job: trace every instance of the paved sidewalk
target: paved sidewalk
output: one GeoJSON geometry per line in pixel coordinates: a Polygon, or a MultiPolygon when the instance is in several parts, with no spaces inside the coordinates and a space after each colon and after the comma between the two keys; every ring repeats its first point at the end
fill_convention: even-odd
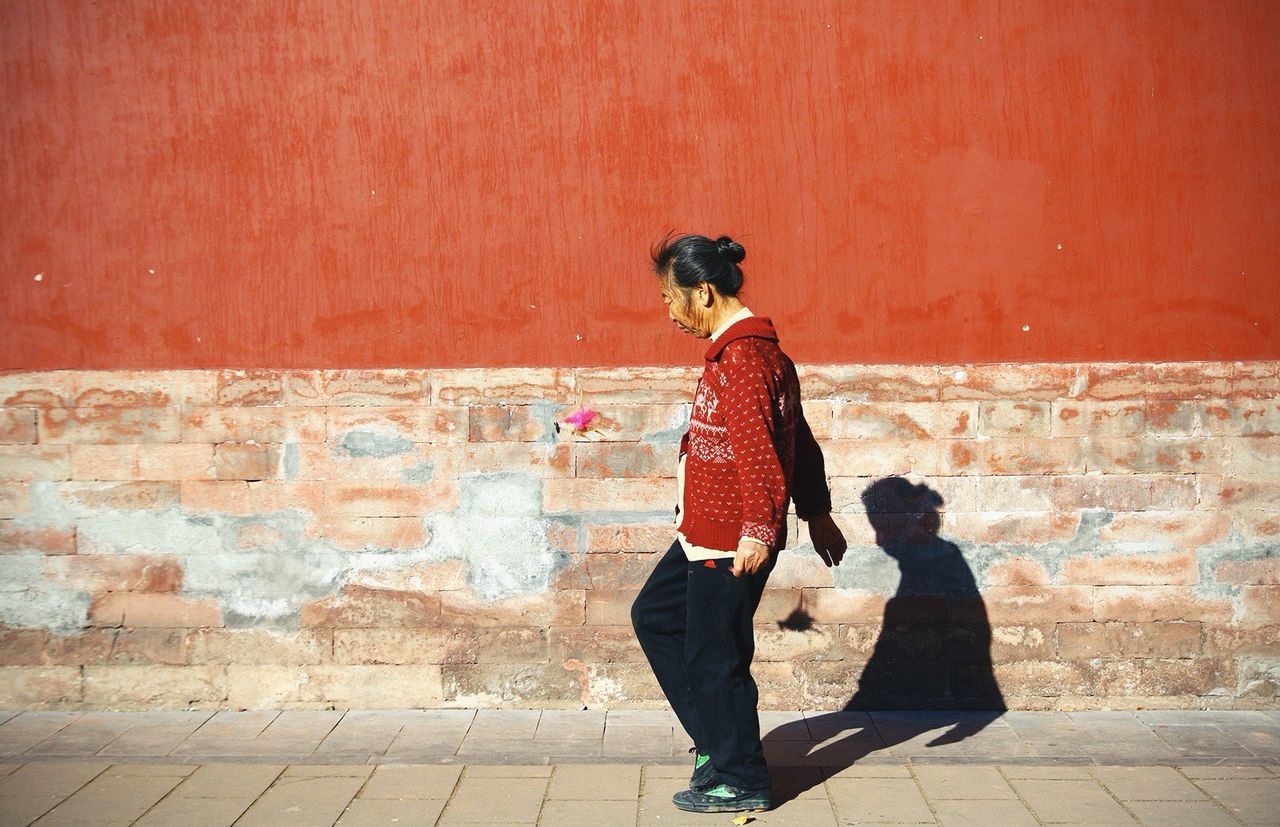
{"type": "MultiPolygon", "coordinates": [[[[0,713],[0,825],[396,825],[471,824],[638,825],[729,824],[731,816],[681,814],[669,801],[688,779],[687,743],[669,713],[656,711],[416,710],[327,712],[0,713]]],[[[753,817],[758,825],[940,824],[1104,824],[1199,825],[1280,824],[1280,713],[1247,712],[929,714],[925,713],[766,713],[762,716],[778,807],[753,817]]]]}

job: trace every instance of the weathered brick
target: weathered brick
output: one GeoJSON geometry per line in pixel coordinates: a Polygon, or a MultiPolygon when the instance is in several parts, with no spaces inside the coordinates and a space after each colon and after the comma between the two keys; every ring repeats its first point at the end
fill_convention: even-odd
{"type": "Polygon", "coordinates": [[[1216,566],[1214,578],[1217,582],[1238,585],[1280,585],[1280,556],[1253,560],[1223,560],[1216,566]]]}
{"type": "Polygon", "coordinates": [[[214,446],[214,457],[215,477],[220,480],[239,480],[254,481],[281,478],[281,462],[283,451],[282,446],[273,444],[225,442],[214,446]]]}
{"type": "Polygon", "coordinates": [[[41,410],[38,415],[38,435],[41,443],[66,444],[138,443],[181,442],[182,432],[181,411],[175,408],[124,407],[100,406],[79,408],[52,408],[41,410]]]}
{"type": "Polygon", "coordinates": [[[19,407],[33,404],[37,407],[53,407],[66,406],[74,398],[73,379],[73,371],[2,371],[0,375],[0,405],[11,407],[19,407]]]}
{"type": "MultiPolygon", "coordinates": [[[[224,706],[234,709],[260,710],[300,706],[301,687],[308,679],[304,666],[231,662],[225,666],[226,696],[224,706]]],[[[376,699],[370,699],[364,706],[376,705],[376,699]]]]}
{"type": "Polygon", "coordinates": [[[227,691],[225,669],[220,666],[179,666],[151,665],[143,666],[92,665],[84,667],[83,701],[89,706],[122,709],[179,709],[193,706],[217,704],[225,699],[227,691]]]}
{"type": "Polygon", "coordinates": [[[1229,446],[1230,456],[1226,469],[1229,474],[1245,477],[1256,476],[1280,481],[1280,437],[1271,437],[1257,436],[1225,439],[1224,442],[1229,446]]]}
{"type": "Polygon", "coordinates": [[[373,370],[338,370],[288,371],[284,377],[285,404],[325,406],[385,406],[430,403],[431,389],[427,371],[422,369],[377,369],[373,370]]]}
{"type": "Polygon", "coordinates": [[[1066,512],[980,513],[962,513],[944,515],[944,533],[979,543],[1004,543],[1037,544],[1068,540],[1077,534],[1080,523],[1080,513],[1066,512]]]}
{"type": "Polygon", "coordinates": [[[1230,619],[1234,613],[1230,599],[1205,597],[1197,594],[1192,586],[1099,586],[1094,588],[1094,618],[1099,621],[1115,620],[1133,622],[1158,621],[1210,621],[1230,619]]]}
{"type": "Polygon", "coordinates": [[[889,402],[926,402],[939,400],[941,379],[937,368],[932,366],[890,365],[806,365],[797,367],[804,399],[833,399],[866,402],[882,401],[889,402]]]}
{"type": "MultiPolygon", "coordinates": [[[[815,623],[857,623],[878,622],[883,615],[887,599],[885,595],[864,591],[818,588],[803,590],[802,610],[815,623]]],[[[786,604],[797,605],[792,601],[787,599],[786,604]]]]}
{"type": "MultiPolygon", "coordinates": [[[[104,662],[119,665],[145,665],[150,664],[183,665],[190,663],[190,651],[185,630],[165,628],[126,628],[106,630],[90,630],[85,634],[86,638],[94,633],[110,635],[110,645],[99,658],[85,657],[80,663],[104,662]]],[[[86,648],[86,653],[94,650],[86,648]]]]}
{"type": "Polygon", "coordinates": [[[1239,622],[1249,624],[1264,624],[1269,625],[1280,624],[1280,586],[1272,585],[1246,585],[1241,587],[1241,602],[1243,610],[1239,622]]]}
{"type": "Polygon", "coordinates": [[[1048,402],[1035,401],[992,400],[980,403],[978,421],[978,433],[985,437],[1005,437],[1046,438],[1050,436],[1049,421],[1050,407],[1048,402]]]}
{"type": "Polygon", "coordinates": [[[1236,362],[1232,366],[1231,398],[1236,399],[1280,399],[1280,362],[1273,360],[1268,361],[1236,362]]]}
{"type": "Polygon", "coordinates": [[[513,703],[540,705],[548,702],[559,705],[572,701],[580,702],[582,691],[580,675],[560,664],[540,663],[489,663],[485,664],[448,664],[441,667],[443,674],[443,697],[460,704],[489,706],[513,703]]]}
{"type": "Polygon", "coordinates": [[[474,405],[464,409],[468,419],[468,439],[472,442],[535,442],[554,435],[554,426],[545,414],[527,405],[474,405]]]}
{"type": "Polygon", "coordinates": [[[994,664],[993,672],[1000,689],[1007,696],[1033,696],[1089,695],[1096,689],[1098,677],[1098,665],[1090,661],[1046,661],[1013,661],[994,664]]]}
{"type": "Polygon", "coordinates": [[[1268,658],[1280,658],[1280,624],[1262,625],[1241,625],[1221,623],[1204,624],[1203,647],[1205,655],[1216,656],[1254,656],[1268,658]]]}
{"type": "Polygon", "coordinates": [[[1049,587],[1032,585],[1028,586],[1003,586],[988,588],[982,594],[991,622],[1004,624],[1025,623],[1044,623],[1089,620],[1092,616],[1092,596],[1090,588],[1077,586],[1049,587]]]}
{"type": "Polygon", "coordinates": [[[219,629],[195,629],[187,634],[188,657],[192,664],[281,664],[291,666],[329,662],[332,645],[332,633],[328,630],[302,629],[296,632],[281,633],[257,629],[219,629]]]}
{"type": "Polygon", "coordinates": [[[887,476],[912,474],[928,476],[943,473],[942,455],[947,451],[944,445],[957,445],[962,443],[931,440],[915,440],[907,441],[854,439],[850,440],[831,440],[821,446],[824,456],[826,473],[833,477],[887,476]]]}
{"type": "Polygon", "coordinates": [[[1280,537],[1280,513],[1242,509],[1230,514],[1230,522],[1232,529],[1238,532],[1245,541],[1258,540],[1269,540],[1280,537]]]}
{"type": "Polygon", "coordinates": [[[678,460],[669,445],[618,443],[598,443],[582,442],[575,446],[575,461],[574,476],[582,478],[647,478],[674,477],[678,460]]]}
{"type": "Polygon", "coordinates": [[[1064,561],[1061,568],[1061,578],[1063,583],[1087,585],[1189,585],[1197,582],[1198,572],[1195,554],[1190,550],[1181,550],[1176,552],[1158,553],[1094,555],[1075,556],[1064,561]]]}
{"type": "Polygon", "coordinates": [[[1052,499],[1055,508],[1065,510],[1088,508],[1103,508],[1116,511],[1174,511],[1195,509],[1197,502],[1196,476],[1191,475],[1117,475],[1057,476],[1053,478],[1052,499]]]}
{"type": "Polygon", "coordinates": [[[1056,655],[1054,643],[1055,625],[1047,622],[1046,624],[998,624],[991,627],[990,652],[993,661],[999,662],[1052,660],[1056,655]]]}
{"type": "Polygon", "coordinates": [[[1137,400],[1126,402],[1101,402],[1060,400],[1052,403],[1051,432],[1054,437],[1081,437],[1127,439],[1131,440],[1156,436],[1163,437],[1193,437],[1202,435],[1202,403],[1160,400],[1154,401],[1137,400]]]}
{"type": "Polygon", "coordinates": [[[417,628],[439,624],[441,601],[438,593],[383,590],[347,585],[341,594],[304,604],[301,611],[301,626],[312,628],[353,628],[386,627],[417,628]]]}
{"type": "Polygon", "coordinates": [[[1064,659],[1163,658],[1189,658],[1199,656],[1201,649],[1201,624],[1197,622],[1087,622],[1057,624],[1058,655],[1064,659]]]}
{"type": "Polygon", "coordinates": [[[833,654],[843,653],[837,642],[842,630],[837,624],[818,624],[802,630],[763,626],[755,631],[756,662],[798,662],[810,660],[830,660],[833,654]]]}
{"type": "Polygon", "coordinates": [[[127,510],[152,510],[176,504],[179,498],[179,485],[172,482],[149,481],[111,482],[76,482],[58,483],[58,492],[61,499],[69,504],[96,509],[127,510]]]}
{"type": "Polygon", "coordinates": [[[456,591],[467,587],[468,564],[462,560],[445,560],[430,562],[421,562],[406,566],[391,568],[376,567],[351,571],[347,578],[348,584],[373,589],[413,592],[456,591]]]}
{"type": "Polygon", "coordinates": [[[566,404],[574,398],[575,390],[572,370],[556,368],[498,368],[494,369],[443,369],[431,371],[430,381],[436,402],[451,405],[551,402],[566,404]]]}
{"type": "Polygon", "coordinates": [[[788,549],[779,553],[777,563],[769,578],[768,585],[770,589],[826,588],[834,586],[834,569],[827,566],[819,555],[811,549],[799,550],[788,549]]]}
{"type": "MultiPolygon", "coordinates": [[[[27,528],[13,519],[0,519],[0,554],[4,554],[30,550],[48,555],[61,554],[73,554],[76,550],[76,537],[75,528],[27,528]]],[[[4,502],[3,486],[0,486],[0,511],[4,502]]]]}
{"type": "Polygon", "coordinates": [[[276,370],[222,370],[217,373],[214,404],[229,407],[248,407],[281,405],[284,401],[284,373],[276,370]]]}
{"type": "Polygon", "coordinates": [[[180,485],[180,502],[187,511],[210,511],[231,514],[257,514],[294,509],[315,512],[323,512],[326,494],[322,483],[271,481],[183,481],[180,485]]]}
{"type": "MultiPolygon", "coordinates": [[[[412,443],[454,444],[466,441],[468,434],[468,414],[466,408],[450,406],[392,406],[365,409],[336,407],[328,409],[325,420],[327,432],[335,443],[339,443],[350,431],[367,431],[398,436],[412,443]]],[[[303,442],[319,442],[324,441],[304,439],[303,442]]]]}
{"type": "Polygon", "coordinates": [[[215,470],[212,444],[176,444],[132,445],[71,445],[72,478],[79,480],[133,480],[176,481],[214,478],[215,470]]]}
{"type": "Polygon", "coordinates": [[[456,510],[458,499],[457,483],[451,480],[443,480],[424,485],[407,486],[397,482],[370,481],[359,483],[320,483],[324,489],[324,508],[328,513],[355,516],[412,516],[456,510]]]}
{"type": "Polygon", "coordinates": [[[833,405],[831,433],[835,437],[841,439],[886,439],[901,442],[916,440],[973,438],[976,434],[977,403],[966,402],[950,403],[902,403],[878,402],[874,403],[846,403],[833,405]]]}
{"type": "Polygon", "coordinates": [[[1222,473],[1228,464],[1226,446],[1220,441],[1172,438],[1141,441],[1130,439],[1093,439],[1088,441],[1085,451],[1086,466],[1089,471],[1107,474],[1142,473],[1171,474],[1206,473],[1222,473]]]}
{"type": "Polygon", "coordinates": [[[184,571],[177,557],[128,554],[124,555],[60,555],[46,558],[44,566],[46,581],[60,586],[93,593],[108,591],[151,592],[173,592],[181,587],[184,571]]]}
{"type": "Polygon", "coordinates": [[[453,467],[444,468],[446,474],[500,473],[515,472],[543,478],[559,477],[565,478],[574,476],[575,453],[586,446],[566,443],[557,445],[518,443],[473,443],[459,447],[453,467]]]}
{"type": "Polygon", "coordinates": [[[1234,671],[1229,661],[1201,657],[1194,659],[1136,659],[1103,661],[1099,662],[1097,681],[1092,693],[1102,696],[1179,697],[1224,694],[1234,691],[1236,684],[1234,671]]]}
{"type": "Polygon", "coordinates": [[[544,510],[549,513],[607,511],[663,512],[675,514],[676,484],[673,479],[638,479],[547,479],[544,485],[544,510]]]}
{"type": "Polygon", "coordinates": [[[549,641],[551,662],[560,663],[568,659],[575,659],[590,664],[613,662],[647,663],[631,624],[608,626],[597,625],[574,627],[551,627],[549,641]]]}
{"type": "Polygon", "coordinates": [[[115,627],[120,626],[162,628],[193,628],[222,626],[221,612],[217,601],[209,599],[194,600],[170,593],[108,592],[95,598],[89,609],[90,624],[101,627],[115,627]]]}
{"type": "Polygon", "coordinates": [[[1214,436],[1241,437],[1272,437],[1280,435],[1280,403],[1273,399],[1254,400],[1244,399],[1233,399],[1207,402],[1203,404],[1203,422],[1207,431],[1214,436]]]}
{"type": "Polygon", "coordinates": [[[167,407],[184,407],[213,404],[216,390],[216,375],[207,370],[125,370],[67,371],[68,407],[112,406],[167,407]]]}
{"type": "Polygon", "coordinates": [[[653,570],[656,561],[649,555],[624,553],[604,553],[600,554],[586,554],[584,562],[587,576],[591,589],[601,589],[638,588],[642,586],[653,570]]]}
{"type": "Polygon", "coordinates": [[[0,444],[30,444],[37,442],[36,419],[36,408],[14,408],[0,408],[0,444]]]}
{"type": "MultiPolygon", "coordinates": [[[[335,629],[333,633],[333,659],[340,664],[359,664],[470,663],[476,661],[476,654],[482,643],[477,630],[428,628],[410,629],[367,628],[363,629],[335,629]]],[[[487,646],[493,641],[487,634],[482,645],[487,646]]]]}
{"type": "Polygon", "coordinates": [[[1099,537],[1103,542],[1131,544],[1138,543],[1151,543],[1154,539],[1178,549],[1194,549],[1226,540],[1232,523],[1231,514],[1222,512],[1151,512],[1117,512],[1111,522],[1099,529],[1099,537]]]}
{"type": "Polygon", "coordinates": [[[82,683],[80,667],[74,666],[56,666],[24,667],[8,666],[0,669],[0,705],[7,709],[38,709],[79,703],[82,699],[82,683]]]}
{"type": "Polygon", "coordinates": [[[590,626],[629,626],[631,622],[630,615],[631,606],[639,589],[621,589],[619,590],[590,590],[585,592],[585,623],[590,626]]]}
{"type": "Polygon", "coordinates": [[[688,367],[602,367],[598,368],[581,368],[576,371],[576,383],[585,403],[595,408],[620,403],[634,402],[657,403],[687,402],[692,400],[699,373],[697,369],[688,367]]]}
{"type": "Polygon", "coordinates": [[[1215,475],[1201,475],[1202,491],[1202,507],[1208,509],[1224,509],[1236,514],[1245,511],[1280,512],[1280,478],[1250,478],[1215,475]]]}
{"type": "Polygon", "coordinates": [[[652,552],[665,551],[675,539],[675,532],[673,524],[666,522],[653,524],[648,523],[592,525],[587,525],[586,546],[588,553],[599,553],[622,552],[648,554],[652,552]]]}
{"type": "Polygon", "coordinates": [[[323,443],[326,439],[326,415],[323,409],[299,407],[206,407],[187,410],[181,422],[181,441],[191,443],[253,442],[268,443],[323,443]]]}
{"type": "Polygon", "coordinates": [[[948,444],[941,453],[941,466],[945,474],[975,473],[1002,475],[1066,474],[1080,473],[1085,470],[1085,452],[1082,442],[1074,439],[999,438],[989,440],[955,441],[948,444]]]}
{"type": "Polygon", "coordinates": [[[440,479],[457,477],[457,459],[450,446],[417,444],[405,445],[403,451],[385,456],[353,456],[331,444],[299,444],[287,446],[282,475],[294,480],[346,482],[361,481],[391,481],[415,485],[440,479]]]}
{"type": "Polygon", "coordinates": [[[498,600],[486,601],[469,592],[445,592],[441,594],[441,623],[458,626],[497,627],[530,626],[579,626],[585,622],[585,593],[581,590],[560,590],[556,591],[514,596],[498,600]]]}
{"type": "Polygon", "coordinates": [[[611,662],[585,664],[570,658],[563,663],[564,668],[577,676],[580,684],[579,705],[591,708],[611,708],[616,709],[639,705],[649,709],[659,702],[665,702],[665,698],[648,664],[611,662]]]}
{"type": "Polygon", "coordinates": [[[31,512],[32,504],[31,488],[27,482],[0,482],[0,519],[6,519],[26,516],[31,512]]]}
{"type": "Polygon", "coordinates": [[[1220,363],[1181,363],[1177,364],[1120,364],[1091,366],[1088,370],[1088,386],[1085,394],[1090,398],[1103,400],[1130,399],[1144,400],[1151,399],[1219,399],[1231,396],[1231,368],[1220,363]]]}
{"type": "Polygon", "coordinates": [[[65,480],[71,477],[71,462],[69,445],[0,445],[0,479],[16,481],[27,480],[65,480]]]}
{"type": "Polygon", "coordinates": [[[1014,556],[990,567],[986,572],[986,583],[990,586],[1049,586],[1049,576],[1041,562],[1025,556],[1014,556]]]}
{"type": "Polygon", "coordinates": [[[304,667],[306,679],[301,688],[299,697],[302,702],[321,702],[340,707],[361,706],[375,708],[417,708],[437,706],[446,697],[442,691],[441,667],[437,665],[413,664],[409,665],[320,665],[304,667]]]}
{"type": "Polygon", "coordinates": [[[1075,390],[1081,383],[1081,370],[1078,366],[1066,364],[1004,364],[945,366],[938,368],[942,383],[940,399],[1009,400],[1017,401],[1032,400],[1053,400],[1076,395],[1075,390]]]}

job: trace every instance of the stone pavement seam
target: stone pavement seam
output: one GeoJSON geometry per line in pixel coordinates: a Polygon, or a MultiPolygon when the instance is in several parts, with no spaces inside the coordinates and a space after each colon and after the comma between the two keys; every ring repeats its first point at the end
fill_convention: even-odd
{"type": "MultiPolygon", "coordinates": [[[[907,764],[908,772],[914,783],[921,797],[934,819],[936,823],[941,824],[942,822],[938,812],[932,800],[926,793],[924,786],[919,777],[915,764],[907,764]]],[[[828,799],[831,795],[828,791],[828,799]]]]}
{"type": "Polygon", "coordinates": [[[1022,793],[1009,777],[1003,765],[997,765],[996,769],[1000,776],[1011,789],[1015,797],[1038,825],[1045,825],[1045,823],[1031,806],[1022,793]]]}
{"type": "Polygon", "coordinates": [[[1094,774],[1091,766],[1085,770],[1092,781],[1097,785],[1127,814],[1138,824],[1143,824],[1143,821],[1131,807],[1117,795],[1099,778],[1094,774]]]}
{"type": "Polygon", "coordinates": [[[1175,770],[1210,801],[1234,820],[1242,825],[1246,823],[1237,814],[1233,812],[1224,804],[1202,787],[1196,780],[1189,777],[1185,772],[1182,767],[1175,767],[1175,770]]]}

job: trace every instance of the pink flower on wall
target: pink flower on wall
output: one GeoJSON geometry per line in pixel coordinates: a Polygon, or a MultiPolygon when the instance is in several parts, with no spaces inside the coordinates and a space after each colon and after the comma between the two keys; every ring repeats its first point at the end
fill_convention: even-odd
{"type": "Polygon", "coordinates": [[[584,405],[580,397],[577,409],[563,419],[564,423],[570,426],[572,433],[576,436],[586,438],[599,438],[603,436],[603,432],[599,427],[600,412],[584,405]]]}

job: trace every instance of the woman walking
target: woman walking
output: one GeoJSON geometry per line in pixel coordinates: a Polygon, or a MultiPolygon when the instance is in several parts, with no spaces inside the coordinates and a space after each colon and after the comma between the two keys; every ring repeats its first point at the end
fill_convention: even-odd
{"type": "Polygon", "coordinates": [[[678,470],[677,538],[658,563],[631,607],[635,633],[668,700],[696,748],[690,787],[672,799],[678,808],[701,813],[770,809],[771,783],[760,741],[757,688],[749,670],[754,652],[752,620],[778,552],[786,544],[786,514],[793,498],[798,516],[808,522],[810,539],[828,566],[838,564],[847,546],[833,519],[821,452],[804,418],[795,366],[782,350],[770,319],[755,316],[741,301],[743,247],[727,237],[684,236],[665,239],[651,255],[671,321],[689,335],[711,340],[695,395],[689,428],[681,440],[678,470]]]}

